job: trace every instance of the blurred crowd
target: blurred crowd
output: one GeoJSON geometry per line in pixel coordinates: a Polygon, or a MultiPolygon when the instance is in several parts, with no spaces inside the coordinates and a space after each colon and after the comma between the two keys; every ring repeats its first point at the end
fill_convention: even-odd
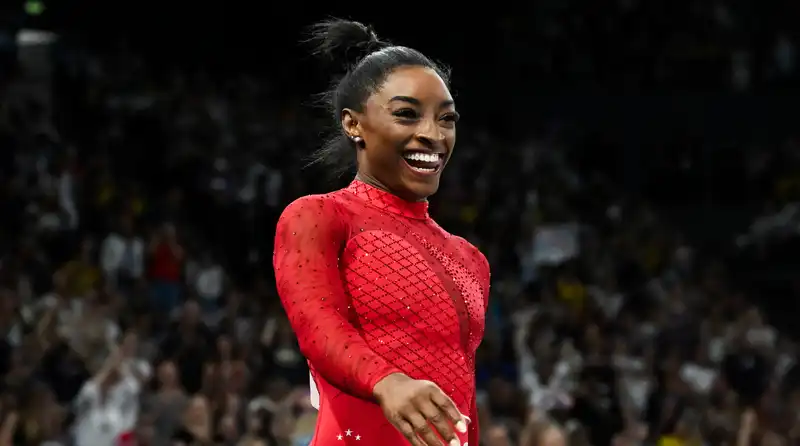
{"type": "MultiPolygon", "coordinates": [[[[78,51],[63,53],[45,101],[23,72],[6,77],[0,88],[0,326],[0,445],[226,445],[303,446],[312,436],[316,412],[308,404],[308,370],[275,294],[271,266],[275,219],[285,204],[300,195],[332,189],[350,179],[328,182],[304,158],[319,142],[319,121],[303,107],[304,91],[291,92],[265,77],[240,74],[221,77],[197,70],[156,70],[142,58],[122,50],[104,55],[78,51]]],[[[741,286],[724,255],[701,248],[644,197],[627,191],[593,161],[598,157],[562,143],[558,138],[533,136],[506,143],[495,133],[465,126],[431,211],[444,228],[468,238],[488,256],[493,272],[491,302],[477,368],[483,445],[536,446],[536,425],[545,418],[561,424],[573,446],[791,445],[800,443],[800,372],[796,363],[797,343],[771,325],[749,289],[741,286]]],[[[771,195],[770,212],[736,240],[740,246],[765,246],[765,238],[789,239],[798,236],[793,201],[797,200],[800,144],[789,139],[774,151],[756,151],[747,180],[771,195]]],[[[712,16],[725,24],[727,1],[712,16]]],[[[797,75],[790,66],[782,79],[797,75]]],[[[552,38],[568,31],[551,29],[552,38]]]]}
{"type": "MultiPolygon", "coordinates": [[[[577,0],[544,0],[533,5],[520,6],[517,16],[506,17],[500,21],[500,31],[489,36],[481,33],[481,39],[489,39],[496,50],[493,55],[499,61],[516,59],[522,54],[536,55],[515,62],[516,76],[525,82],[565,85],[578,88],[595,87],[637,91],[657,88],[669,90],[713,90],[724,88],[741,91],[780,85],[796,85],[798,78],[796,69],[798,36],[792,20],[799,12],[796,2],[781,0],[764,3],[742,0],[701,0],[689,2],[651,2],[639,0],[607,0],[588,2],[577,0]]],[[[497,72],[497,80],[508,74],[497,72]]]]}

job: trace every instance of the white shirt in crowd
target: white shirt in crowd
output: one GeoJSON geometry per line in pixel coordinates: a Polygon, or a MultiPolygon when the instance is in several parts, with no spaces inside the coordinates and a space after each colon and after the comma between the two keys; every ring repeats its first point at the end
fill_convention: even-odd
{"type": "Polygon", "coordinates": [[[106,397],[102,398],[100,388],[97,382],[93,379],[86,382],[75,399],[76,421],[74,428],[76,446],[115,446],[121,435],[135,428],[138,415],[141,386],[139,380],[123,368],[122,378],[109,389],[106,397]]]}
{"type": "Polygon", "coordinates": [[[615,355],[613,358],[613,363],[616,370],[619,375],[619,382],[620,386],[619,393],[629,407],[637,418],[643,416],[646,410],[647,400],[653,385],[652,378],[645,361],[641,358],[633,356],[621,355],[615,355]]]}
{"type": "Polygon", "coordinates": [[[581,360],[579,356],[567,357],[562,356],[556,364],[548,380],[542,380],[536,369],[536,361],[526,344],[531,320],[535,317],[536,311],[532,310],[517,313],[511,322],[515,325],[514,344],[519,360],[520,380],[521,387],[529,393],[529,407],[546,412],[558,408],[569,408],[573,403],[572,393],[574,385],[574,374],[580,367],[581,360]]]}
{"type": "Polygon", "coordinates": [[[111,278],[115,278],[116,274],[121,272],[133,278],[138,278],[142,276],[144,265],[144,244],[141,238],[137,237],[127,238],[115,233],[111,233],[104,240],[101,247],[100,261],[102,269],[106,276],[111,278]]]}
{"type": "Polygon", "coordinates": [[[712,387],[718,376],[717,370],[713,368],[703,366],[692,362],[688,362],[683,365],[679,371],[681,379],[691,387],[697,394],[706,395],[711,391],[712,387]]]}
{"type": "Polygon", "coordinates": [[[572,366],[566,361],[559,361],[555,366],[551,375],[547,381],[542,380],[534,368],[530,368],[523,371],[521,378],[521,387],[529,393],[529,406],[538,410],[546,412],[554,409],[571,407],[573,403],[571,393],[573,385],[572,379],[572,366]]]}
{"type": "Polygon", "coordinates": [[[199,298],[208,301],[216,301],[222,295],[224,287],[225,275],[223,268],[219,265],[215,264],[208,267],[202,268],[198,270],[194,279],[194,284],[195,290],[199,298]]]}

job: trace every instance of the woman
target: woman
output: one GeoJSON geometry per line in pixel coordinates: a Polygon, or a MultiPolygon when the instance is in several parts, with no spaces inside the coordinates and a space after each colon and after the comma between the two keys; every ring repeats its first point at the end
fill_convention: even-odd
{"type": "Polygon", "coordinates": [[[349,187],[328,194],[302,197],[286,207],[278,223],[274,259],[278,291],[312,373],[312,400],[318,391],[319,415],[313,445],[343,444],[364,445],[478,445],[478,433],[476,417],[474,357],[484,331],[484,317],[489,288],[489,266],[484,256],[464,239],[448,234],[429,217],[427,198],[438,190],[440,176],[454,149],[458,116],[448,85],[447,71],[417,51],[383,42],[368,28],[356,22],[333,20],[314,27],[319,52],[350,68],[329,95],[338,135],[319,152],[321,162],[332,163],[355,156],[358,174],[349,187]]]}
{"type": "Polygon", "coordinates": [[[556,424],[549,419],[532,417],[524,428],[520,437],[519,446],[565,446],[567,443],[565,434],[561,427],[556,424]]]}
{"type": "Polygon", "coordinates": [[[181,415],[188,404],[189,400],[179,380],[177,368],[172,361],[164,361],[158,366],[156,375],[157,381],[157,388],[156,393],[150,396],[147,401],[149,408],[148,412],[153,416],[153,427],[157,445],[165,444],[173,433],[181,426],[181,415]]]}
{"type": "Polygon", "coordinates": [[[239,446],[274,446],[276,443],[273,436],[270,431],[273,417],[270,411],[264,409],[254,411],[250,411],[247,417],[245,433],[237,444],[239,446]]]}
{"type": "Polygon", "coordinates": [[[171,441],[173,446],[193,446],[214,445],[220,438],[213,431],[213,423],[211,411],[208,401],[202,396],[196,395],[190,400],[187,408],[183,416],[183,426],[172,435],[171,441]]]}

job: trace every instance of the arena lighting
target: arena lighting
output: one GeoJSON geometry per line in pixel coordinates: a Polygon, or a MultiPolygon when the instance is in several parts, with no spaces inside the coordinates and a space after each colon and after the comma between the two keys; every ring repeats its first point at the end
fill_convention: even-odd
{"type": "Polygon", "coordinates": [[[33,16],[39,16],[44,12],[46,8],[44,2],[37,0],[27,0],[24,4],[24,9],[27,14],[33,16]]]}
{"type": "Polygon", "coordinates": [[[48,80],[52,71],[52,46],[59,40],[57,34],[47,31],[27,28],[23,28],[16,33],[16,42],[18,50],[17,57],[19,65],[30,79],[48,80]]]}
{"type": "Polygon", "coordinates": [[[58,36],[51,32],[32,29],[23,29],[18,31],[16,37],[16,44],[21,47],[30,46],[48,45],[58,40],[58,36]]]}

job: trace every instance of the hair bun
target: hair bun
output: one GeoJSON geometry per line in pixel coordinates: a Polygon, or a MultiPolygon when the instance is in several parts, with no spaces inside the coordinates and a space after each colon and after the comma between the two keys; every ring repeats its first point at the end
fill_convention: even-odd
{"type": "Polygon", "coordinates": [[[340,19],[331,19],[316,24],[311,27],[311,37],[310,41],[314,46],[313,54],[341,63],[343,67],[349,67],[358,63],[362,59],[373,52],[390,45],[388,43],[380,40],[372,28],[359,22],[340,19]]]}

